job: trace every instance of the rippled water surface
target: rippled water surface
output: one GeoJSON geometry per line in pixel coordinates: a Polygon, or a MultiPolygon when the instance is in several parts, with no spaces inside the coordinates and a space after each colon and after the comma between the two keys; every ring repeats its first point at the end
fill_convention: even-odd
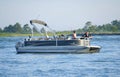
{"type": "Polygon", "coordinates": [[[120,77],[120,35],[101,35],[97,36],[93,36],[95,37],[91,40],[91,44],[94,45],[98,45],[102,47],[101,51],[99,53],[87,54],[69,54],[71,53],[65,54],[46,54],[34,53],[16,54],[15,46],[16,42],[17,42],[24,39],[26,37],[0,37],[0,77],[120,77]]]}

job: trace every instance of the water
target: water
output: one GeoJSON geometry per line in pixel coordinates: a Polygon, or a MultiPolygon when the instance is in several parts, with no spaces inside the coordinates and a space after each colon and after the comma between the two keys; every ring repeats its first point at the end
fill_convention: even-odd
{"type": "Polygon", "coordinates": [[[0,37],[0,77],[120,77],[120,35],[103,35],[105,36],[99,35],[101,36],[94,36],[94,37],[91,42],[91,44],[96,45],[98,45],[102,47],[101,51],[99,53],[87,54],[44,54],[36,53],[16,54],[15,45],[18,41],[25,38],[26,37],[0,37]]]}

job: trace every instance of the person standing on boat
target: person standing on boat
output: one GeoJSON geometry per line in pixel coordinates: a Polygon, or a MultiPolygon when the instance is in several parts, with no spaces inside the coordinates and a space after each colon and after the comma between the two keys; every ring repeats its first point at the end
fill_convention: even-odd
{"type": "Polygon", "coordinates": [[[72,38],[75,39],[76,39],[76,31],[73,31],[73,33],[72,38]]]}
{"type": "Polygon", "coordinates": [[[89,33],[87,32],[85,32],[84,37],[89,37],[89,33]]]}
{"type": "Polygon", "coordinates": [[[86,33],[82,36],[85,38],[92,38],[92,36],[88,33],[90,32],[84,32],[86,33]]]}

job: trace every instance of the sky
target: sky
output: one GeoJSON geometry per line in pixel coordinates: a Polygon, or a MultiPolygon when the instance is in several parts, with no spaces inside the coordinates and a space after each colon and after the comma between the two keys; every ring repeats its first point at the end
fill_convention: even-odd
{"type": "Polygon", "coordinates": [[[28,22],[32,19],[36,19],[44,21],[49,25],[52,29],[60,31],[68,30],[72,30],[84,27],[86,22],[89,21],[91,21],[93,25],[101,25],[109,23],[114,20],[120,20],[120,0],[0,0],[0,28],[2,28],[2,29],[6,26],[13,25],[17,22],[19,22],[22,26],[26,24],[31,24],[28,22]]]}

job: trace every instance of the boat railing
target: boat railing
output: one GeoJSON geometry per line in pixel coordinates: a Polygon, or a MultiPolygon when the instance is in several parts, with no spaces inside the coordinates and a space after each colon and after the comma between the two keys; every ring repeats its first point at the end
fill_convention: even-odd
{"type": "Polygon", "coordinates": [[[80,39],[80,45],[83,46],[90,46],[90,38],[83,38],[85,39],[80,39]]]}

